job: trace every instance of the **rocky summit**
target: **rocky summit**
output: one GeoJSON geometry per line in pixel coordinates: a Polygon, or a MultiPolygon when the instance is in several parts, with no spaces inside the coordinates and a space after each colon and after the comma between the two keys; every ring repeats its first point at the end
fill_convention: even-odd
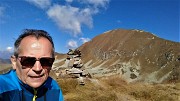
{"type": "MultiPolygon", "coordinates": [[[[151,33],[146,31],[133,29],[134,30],[116,29],[117,30],[112,30],[99,35],[95,37],[90,41],[85,43],[78,48],[82,54],[83,68],[90,73],[92,77],[103,77],[115,75],[119,75],[123,79],[128,82],[139,82],[157,83],[180,82],[180,42],[174,42],[160,38],[151,33]]],[[[63,54],[64,59],[60,59],[56,61],[56,66],[58,62],[59,68],[65,67],[64,63],[65,57],[63,54]]],[[[56,68],[57,71],[57,65],[56,68]]]]}

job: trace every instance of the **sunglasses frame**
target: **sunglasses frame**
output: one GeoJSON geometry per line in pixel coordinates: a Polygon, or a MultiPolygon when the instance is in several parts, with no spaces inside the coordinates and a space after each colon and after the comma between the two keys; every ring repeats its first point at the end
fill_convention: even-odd
{"type": "Polygon", "coordinates": [[[22,66],[29,67],[33,67],[35,65],[36,61],[39,61],[41,65],[43,68],[47,68],[52,67],[53,63],[55,59],[56,58],[46,57],[42,57],[37,59],[36,57],[24,56],[19,56],[17,57],[20,62],[22,66]]]}

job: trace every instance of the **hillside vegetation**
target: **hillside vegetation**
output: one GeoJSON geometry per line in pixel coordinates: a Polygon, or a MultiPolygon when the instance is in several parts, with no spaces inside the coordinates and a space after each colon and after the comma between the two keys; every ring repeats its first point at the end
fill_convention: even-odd
{"type": "Polygon", "coordinates": [[[68,78],[58,78],[57,80],[62,89],[64,95],[65,101],[180,101],[180,83],[162,84],[158,84],[138,83],[127,83],[118,76],[110,76],[112,77],[96,78],[85,79],[86,83],[85,85],[79,85],[76,79],[68,78]]]}
{"type": "Polygon", "coordinates": [[[0,62],[0,74],[6,73],[7,72],[12,68],[11,64],[1,64],[0,62]]]}

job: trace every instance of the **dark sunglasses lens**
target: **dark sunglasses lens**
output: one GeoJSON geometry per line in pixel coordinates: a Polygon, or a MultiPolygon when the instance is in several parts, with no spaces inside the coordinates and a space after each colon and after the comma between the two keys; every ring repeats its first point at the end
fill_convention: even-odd
{"type": "Polygon", "coordinates": [[[54,58],[41,58],[40,60],[41,66],[51,67],[54,61],[54,58]]]}
{"type": "Polygon", "coordinates": [[[36,62],[36,58],[34,57],[21,57],[21,61],[20,61],[22,66],[32,66],[30,67],[34,66],[35,62],[36,62]]]}

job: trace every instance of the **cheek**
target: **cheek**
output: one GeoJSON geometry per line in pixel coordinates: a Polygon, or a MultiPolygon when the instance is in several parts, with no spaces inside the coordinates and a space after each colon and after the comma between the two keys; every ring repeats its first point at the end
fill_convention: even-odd
{"type": "Polygon", "coordinates": [[[27,77],[27,76],[29,69],[30,68],[23,69],[23,68],[18,62],[16,66],[16,71],[21,80],[27,77]]]}
{"type": "Polygon", "coordinates": [[[44,69],[45,73],[45,74],[49,75],[50,69],[44,69]]]}
{"type": "Polygon", "coordinates": [[[16,70],[16,72],[20,80],[22,80],[25,84],[25,80],[27,77],[28,70],[24,69],[20,68],[22,67],[17,67],[16,70]]]}

